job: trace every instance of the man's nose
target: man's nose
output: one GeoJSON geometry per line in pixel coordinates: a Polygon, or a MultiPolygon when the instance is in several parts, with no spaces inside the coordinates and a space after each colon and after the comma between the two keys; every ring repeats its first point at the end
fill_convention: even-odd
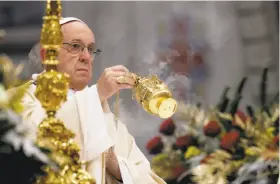
{"type": "Polygon", "coordinates": [[[81,59],[88,61],[90,61],[92,58],[92,54],[87,50],[89,49],[85,47],[82,51],[81,55],[81,59]]]}

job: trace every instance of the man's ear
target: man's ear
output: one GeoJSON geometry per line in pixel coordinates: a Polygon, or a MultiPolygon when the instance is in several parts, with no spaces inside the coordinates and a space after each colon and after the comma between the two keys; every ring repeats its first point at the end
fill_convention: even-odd
{"type": "Polygon", "coordinates": [[[42,63],[45,59],[46,57],[46,50],[44,48],[40,48],[40,54],[42,63]]]}

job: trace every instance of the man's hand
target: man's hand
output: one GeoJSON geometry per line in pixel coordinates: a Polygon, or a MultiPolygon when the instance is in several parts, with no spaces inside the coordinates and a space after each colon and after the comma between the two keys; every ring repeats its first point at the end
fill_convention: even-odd
{"type": "Polygon", "coordinates": [[[128,69],[121,65],[117,65],[109,68],[106,68],[99,79],[97,83],[97,89],[99,96],[101,102],[103,102],[109,98],[119,90],[122,89],[128,89],[133,87],[132,85],[128,84],[120,84],[117,82],[117,78],[121,76],[125,76],[128,71],[129,73],[128,69]]]}
{"type": "Polygon", "coordinates": [[[107,172],[109,172],[113,177],[119,181],[122,181],[122,178],[120,169],[118,161],[116,156],[115,153],[114,153],[112,148],[111,148],[104,154],[106,155],[105,160],[106,158],[106,168],[107,172]]]}

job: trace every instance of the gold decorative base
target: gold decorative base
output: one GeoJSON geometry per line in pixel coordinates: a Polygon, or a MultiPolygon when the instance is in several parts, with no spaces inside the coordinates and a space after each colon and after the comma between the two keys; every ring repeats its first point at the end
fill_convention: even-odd
{"type": "MultiPolygon", "coordinates": [[[[74,133],[66,128],[61,120],[57,119],[53,116],[49,116],[40,123],[39,127],[38,138],[38,142],[37,140],[38,145],[43,147],[48,148],[54,152],[49,156],[60,166],[61,170],[58,172],[54,171],[49,168],[45,168],[45,170],[48,174],[47,176],[38,178],[36,184],[95,184],[95,180],[83,169],[83,163],[79,161],[79,152],[80,150],[78,146],[74,141],[74,133]]],[[[48,115],[55,115],[49,112],[48,115]]]]}
{"type": "Polygon", "coordinates": [[[132,90],[133,94],[133,99],[136,99],[137,102],[141,104],[144,109],[151,114],[157,115],[162,118],[168,118],[170,117],[176,112],[177,108],[177,101],[172,98],[172,94],[166,85],[155,75],[151,76],[150,78],[137,76],[136,74],[130,73],[131,78],[135,80],[135,84],[132,90]]]}
{"type": "Polygon", "coordinates": [[[76,165],[67,165],[62,168],[60,172],[56,172],[50,169],[51,168],[46,168],[45,171],[49,174],[45,177],[41,177],[35,182],[38,184],[94,184],[96,183],[94,179],[85,171],[82,168],[81,170],[82,165],[80,164],[76,165]]]}

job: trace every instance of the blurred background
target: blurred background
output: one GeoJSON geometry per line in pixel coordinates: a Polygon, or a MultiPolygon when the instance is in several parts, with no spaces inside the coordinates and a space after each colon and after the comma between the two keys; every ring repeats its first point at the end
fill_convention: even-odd
{"type": "MultiPolygon", "coordinates": [[[[95,59],[93,85],[103,70],[107,67],[119,64],[124,65],[133,72],[143,75],[158,74],[172,89],[176,97],[190,102],[199,101],[204,104],[216,104],[225,86],[236,86],[243,76],[248,76],[249,80],[244,92],[242,104],[259,105],[258,95],[261,71],[265,67],[269,67],[268,86],[268,95],[275,94],[279,87],[279,5],[277,1],[253,2],[215,2],[211,1],[205,2],[78,2],[68,1],[62,3],[63,16],[77,17],[87,23],[94,32],[98,46],[103,52],[95,59]]],[[[28,79],[32,74],[41,71],[27,59],[31,48],[39,39],[45,7],[44,2],[28,1],[0,1],[0,29],[4,29],[6,33],[4,39],[0,41],[0,54],[4,53],[11,57],[15,63],[25,63],[25,68],[21,78],[28,79]]],[[[146,113],[131,97],[131,90],[121,92],[121,120],[127,125],[130,132],[135,138],[140,149],[150,158],[147,153],[145,147],[146,141],[156,133],[162,120],[146,113]]],[[[110,103],[114,103],[114,96],[110,103]]]]}

